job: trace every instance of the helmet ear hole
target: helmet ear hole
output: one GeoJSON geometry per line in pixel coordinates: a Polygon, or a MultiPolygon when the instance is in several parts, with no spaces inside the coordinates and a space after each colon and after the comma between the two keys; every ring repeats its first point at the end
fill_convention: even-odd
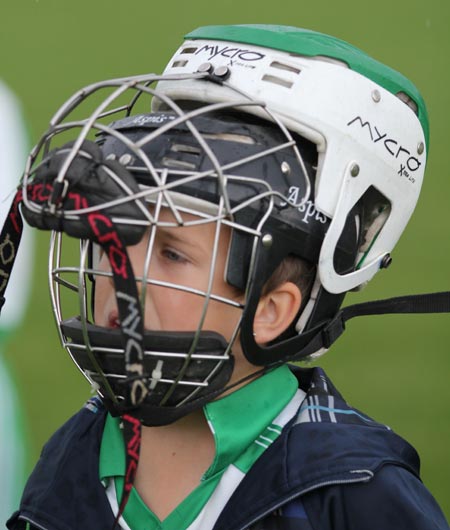
{"type": "Polygon", "coordinates": [[[333,259],[333,264],[337,273],[341,274],[345,274],[358,269],[362,266],[372,247],[383,227],[388,219],[391,212],[391,202],[380,192],[374,186],[370,186],[355,204],[348,214],[333,259]],[[339,253],[338,248],[345,250],[339,253]]]}
{"type": "Polygon", "coordinates": [[[357,269],[362,266],[374,243],[388,219],[391,213],[392,205],[385,195],[379,192],[375,187],[371,186],[361,198],[362,210],[359,251],[358,253],[356,267],[357,269]]]}

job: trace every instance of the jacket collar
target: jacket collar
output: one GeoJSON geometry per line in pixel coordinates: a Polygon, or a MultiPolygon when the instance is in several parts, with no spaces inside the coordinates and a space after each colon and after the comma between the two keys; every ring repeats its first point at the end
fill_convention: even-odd
{"type": "Polygon", "coordinates": [[[308,393],[297,415],[286,427],[281,435],[254,465],[233,494],[215,525],[214,530],[225,530],[246,528],[254,521],[271,512],[290,500],[302,494],[327,485],[368,481],[380,467],[388,463],[394,463],[407,469],[418,476],[419,472],[419,458],[414,448],[384,425],[380,424],[348,405],[321,368],[301,369],[292,367],[301,388],[308,393]]]}

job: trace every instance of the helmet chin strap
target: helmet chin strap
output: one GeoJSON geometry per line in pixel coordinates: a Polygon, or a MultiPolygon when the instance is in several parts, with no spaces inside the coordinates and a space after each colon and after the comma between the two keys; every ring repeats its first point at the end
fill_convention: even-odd
{"type": "Polygon", "coordinates": [[[361,303],[344,307],[324,326],[315,334],[302,351],[287,360],[298,361],[311,356],[323,349],[327,350],[340,336],[344,332],[347,321],[353,318],[361,316],[391,314],[415,314],[438,313],[450,313],[450,291],[443,291],[443,292],[409,295],[361,303]]]}

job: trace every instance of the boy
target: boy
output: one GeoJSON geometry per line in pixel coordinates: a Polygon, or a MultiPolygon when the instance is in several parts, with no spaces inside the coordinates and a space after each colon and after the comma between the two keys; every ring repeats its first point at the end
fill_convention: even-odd
{"type": "MultiPolygon", "coordinates": [[[[9,520],[9,529],[223,529],[448,528],[444,516],[418,478],[418,459],[414,449],[384,426],[348,406],[321,370],[290,369],[285,363],[321,355],[343,331],[344,319],[371,311],[369,307],[338,311],[346,292],[361,286],[391,262],[390,253],[415,207],[425,167],[428,124],[424,102],[411,82],[340,40],[305,30],[271,26],[221,26],[196,29],[172,58],[163,76],[152,75],[103,82],[83,89],[59,110],[28,162],[23,187],[11,211],[8,238],[14,248],[20,235],[18,202],[30,225],[53,230],[51,249],[51,296],[62,342],[99,395],[52,437],[27,484],[19,511],[9,520]],[[79,260],[73,264],[75,238],[79,260]]],[[[407,299],[378,306],[373,311],[413,311],[407,299]]],[[[437,310],[448,311],[448,293],[429,299],[437,310]]]]}

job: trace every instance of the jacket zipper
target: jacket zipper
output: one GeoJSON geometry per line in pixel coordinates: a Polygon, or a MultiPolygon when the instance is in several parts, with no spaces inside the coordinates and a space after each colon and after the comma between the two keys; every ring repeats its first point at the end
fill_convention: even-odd
{"type": "Polygon", "coordinates": [[[356,474],[366,474],[366,476],[352,479],[332,480],[319,483],[304,489],[284,499],[280,502],[272,506],[261,514],[254,518],[243,526],[238,527],[234,530],[246,530],[254,524],[282,506],[299,497],[316,489],[323,487],[335,485],[363,482],[367,482],[373,478],[374,474],[371,470],[355,470],[349,472],[356,474]]]}

